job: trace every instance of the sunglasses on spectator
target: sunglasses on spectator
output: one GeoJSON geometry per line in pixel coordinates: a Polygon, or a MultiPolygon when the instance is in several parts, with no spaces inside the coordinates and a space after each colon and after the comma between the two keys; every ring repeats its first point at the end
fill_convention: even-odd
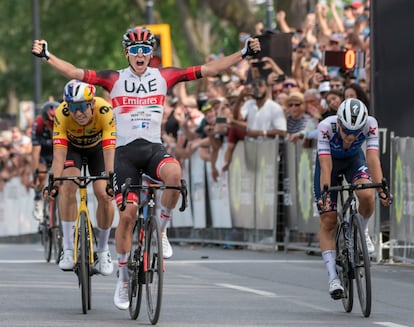
{"type": "Polygon", "coordinates": [[[339,125],[343,133],[348,136],[350,135],[357,136],[362,132],[362,129],[354,130],[352,130],[348,129],[341,124],[341,122],[339,122],[339,125]]]}
{"type": "Polygon", "coordinates": [[[290,88],[288,87],[294,88],[292,87],[297,87],[297,84],[288,82],[286,83],[285,83],[282,85],[286,88],[290,88]]]}
{"type": "Polygon", "coordinates": [[[68,103],[68,107],[70,112],[74,113],[78,110],[82,113],[83,113],[91,106],[91,102],[82,102],[78,103],[68,103]]]}
{"type": "Polygon", "coordinates": [[[151,46],[147,45],[133,45],[127,48],[127,50],[129,55],[137,56],[139,53],[140,51],[142,55],[147,56],[151,54],[152,50],[153,50],[151,46]]]}
{"type": "Polygon", "coordinates": [[[288,107],[297,107],[301,106],[301,103],[290,103],[289,102],[288,107]]]}

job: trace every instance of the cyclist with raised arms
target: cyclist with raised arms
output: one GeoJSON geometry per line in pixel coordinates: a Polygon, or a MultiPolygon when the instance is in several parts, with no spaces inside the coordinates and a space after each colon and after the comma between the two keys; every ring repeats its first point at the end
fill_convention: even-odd
{"type": "MultiPolygon", "coordinates": [[[[338,175],[342,174],[349,183],[381,183],[383,174],[378,152],[379,145],[378,124],[375,118],[368,115],[368,111],[363,102],[357,99],[351,98],[342,102],[338,109],[337,115],[328,117],[319,123],[318,128],[317,155],[314,178],[314,190],[320,215],[320,229],[319,233],[322,256],[328,273],[329,283],[329,293],[333,299],[340,299],[343,295],[344,290],[338,278],[336,267],[336,253],[334,235],[337,222],[337,192],[330,193],[324,207],[321,197],[321,191],[324,185],[337,186],[338,175]],[[361,147],[366,141],[366,155],[361,147]]],[[[374,211],[375,201],[375,189],[364,189],[356,191],[359,203],[359,212],[363,218],[361,224],[365,234],[368,252],[373,253],[375,248],[368,234],[368,222],[374,211]]],[[[377,189],[382,205],[388,206],[390,201],[382,189],[377,189]]]]}
{"type": "MultiPolygon", "coordinates": [[[[161,126],[167,90],[179,82],[195,80],[204,77],[214,76],[236,64],[247,56],[251,56],[260,50],[260,41],[256,38],[248,38],[242,50],[201,66],[194,66],[182,69],[174,67],[159,68],[149,67],[156,44],[156,39],[152,32],[145,27],[136,27],[127,30],[122,39],[124,54],[129,64],[128,68],[117,70],[106,70],[98,71],[78,68],[48,52],[46,40],[35,40],[32,47],[32,53],[42,58],[55,69],[65,76],[82,80],[86,82],[102,86],[109,92],[116,117],[118,134],[116,147],[115,170],[115,186],[116,201],[118,205],[122,202],[121,186],[127,177],[132,177],[132,183],[137,182],[138,170],[142,169],[152,178],[163,181],[166,185],[180,185],[181,177],[181,166],[175,158],[166,152],[161,140],[161,126]]],[[[127,262],[130,250],[138,200],[136,194],[130,192],[126,209],[120,213],[120,218],[115,237],[119,266],[119,275],[114,297],[114,304],[120,309],[128,309],[129,305],[127,284],[128,280],[127,262]]],[[[173,251],[166,235],[166,229],[171,218],[172,211],[179,199],[179,191],[173,190],[166,190],[162,193],[160,222],[162,234],[163,252],[165,258],[171,257],[173,251]]]]}
{"type": "Polygon", "coordinates": [[[31,136],[32,142],[32,170],[36,176],[36,180],[33,181],[33,186],[35,191],[34,206],[34,213],[33,211],[34,218],[40,222],[43,220],[43,212],[42,189],[44,188],[47,174],[35,174],[38,171],[46,171],[51,167],[53,156],[53,148],[52,137],[54,117],[56,108],[59,106],[59,102],[53,101],[49,101],[42,103],[41,112],[35,119],[33,123],[31,136]]]}
{"type": "MultiPolygon", "coordinates": [[[[90,174],[94,176],[101,175],[107,175],[114,170],[114,160],[116,137],[116,129],[113,112],[111,105],[101,97],[95,97],[95,86],[76,80],[71,80],[64,87],[64,100],[57,109],[55,114],[53,136],[53,160],[51,170],[55,177],[79,176],[81,172],[82,158],[86,157],[88,161],[88,169],[90,174]]],[[[98,233],[95,267],[102,275],[110,275],[113,271],[113,267],[108,242],[114,215],[114,207],[112,203],[112,197],[108,195],[107,184],[106,180],[98,180],[93,183],[93,190],[97,200],[96,216],[98,233]]],[[[64,181],[61,186],[55,185],[49,196],[55,196],[59,191],[59,209],[63,234],[63,252],[58,266],[63,270],[72,270],[74,265],[73,251],[75,222],[77,217],[77,186],[70,181],[64,181]]],[[[49,195],[45,189],[45,196],[49,195]]]]}

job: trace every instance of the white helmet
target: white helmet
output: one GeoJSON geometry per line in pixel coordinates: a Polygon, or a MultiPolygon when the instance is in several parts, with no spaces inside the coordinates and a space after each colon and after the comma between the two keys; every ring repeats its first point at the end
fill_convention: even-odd
{"type": "Polygon", "coordinates": [[[86,102],[90,101],[94,98],[96,89],[93,85],[77,80],[71,80],[64,86],[64,93],[63,97],[65,101],[69,103],[86,102]]]}
{"type": "Polygon", "coordinates": [[[337,112],[338,119],[344,128],[351,130],[358,130],[362,129],[365,125],[367,121],[368,116],[368,112],[367,108],[363,102],[358,99],[350,98],[343,101],[340,105],[337,112]]]}

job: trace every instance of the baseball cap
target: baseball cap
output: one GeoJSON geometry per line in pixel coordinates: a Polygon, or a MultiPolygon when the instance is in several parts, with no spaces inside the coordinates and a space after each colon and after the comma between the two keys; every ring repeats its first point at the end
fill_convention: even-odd
{"type": "Polygon", "coordinates": [[[298,102],[303,103],[304,101],[304,97],[302,93],[300,92],[293,92],[289,94],[289,95],[286,99],[286,104],[293,102],[298,102]]]}
{"type": "Polygon", "coordinates": [[[363,2],[361,1],[354,1],[351,5],[352,8],[357,9],[364,6],[363,2]]]}

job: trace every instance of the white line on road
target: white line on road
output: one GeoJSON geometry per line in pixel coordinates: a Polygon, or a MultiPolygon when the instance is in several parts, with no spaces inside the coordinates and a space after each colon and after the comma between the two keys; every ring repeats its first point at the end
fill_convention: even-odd
{"type": "Polygon", "coordinates": [[[275,293],[264,291],[254,289],[236,285],[223,283],[218,283],[217,286],[233,289],[245,292],[252,293],[263,296],[273,298],[278,297],[275,293]]]}
{"type": "Polygon", "coordinates": [[[390,322],[372,322],[375,324],[387,327],[408,327],[410,326],[398,324],[390,322]]]}

